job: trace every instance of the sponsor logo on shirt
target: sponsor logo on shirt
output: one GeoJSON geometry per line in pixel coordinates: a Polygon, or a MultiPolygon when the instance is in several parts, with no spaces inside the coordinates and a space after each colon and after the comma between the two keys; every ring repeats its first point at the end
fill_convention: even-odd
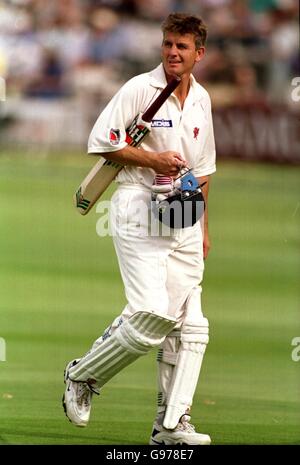
{"type": "Polygon", "coordinates": [[[172,120],[158,119],[153,119],[151,123],[151,127],[173,127],[172,120]]]}
{"type": "Polygon", "coordinates": [[[115,129],[111,128],[109,134],[109,140],[111,145],[118,145],[120,141],[121,135],[121,134],[119,129],[115,129]]]}

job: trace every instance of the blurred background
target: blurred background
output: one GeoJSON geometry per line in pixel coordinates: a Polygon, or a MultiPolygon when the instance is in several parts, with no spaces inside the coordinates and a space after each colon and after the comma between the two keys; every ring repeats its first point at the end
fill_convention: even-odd
{"type": "Polygon", "coordinates": [[[53,0],[49,2],[41,0],[0,0],[0,76],[6,80],[6,102],[0,105],[0,143],[30,144],[32,150],[36,144],[39,150],[47,151],[57,147],[85,149],[88,133],[99,113],[108,100],[126,80],[138,73],[147,72],[160,62],[161,22],[171,11],[185,11],[202,15],[209,27],[206,59],[195,69],[195,77],[210,92],[213,104],[218,156],[237,158],[300,162],[299,124],[299,105],[292,97],[292,90],[300,97],[292,78],[299,76],[299,21],[298,0],[53,0]]]}
{"type": "MultiPolygon", "coordinates": [[[[63,373],[66,362],[83,354],[125,306],[125,296],[111,237],[97,237],[96,226],[101,217],[95,206],[85,218],[77,213],[72,202],[73,193],[95,162],[95,158],[86,156],[87,139],[98,114],[121,85],[135,74],[149,71],[160,62],[161,22],[172,11],[183,11],[202,15],[209,28],[206,57],[195,70],[195,76],[211,95],[217,148],[217,172],[212,176],[209,200],[211,248],[204,276],[203,309],[210,322],[210,340],[193,406],[193,422],[200,431],[210,433],[214,444],[300,444],[300,348],[295,346],[300,338],[300,153],[299,109],[300,93],[298,0],[0,0],[0,342],[6,347],[6,357],[0,353],[0,444],[147,444],[156,405],[155,352],[141,359],[111,380],[94,404],[90,427],[75,430],[65,418],[60,402],[64,388],[63,373]]],[[[113,183],[102,198],[109,199],[115,187],[113,183]]]]}

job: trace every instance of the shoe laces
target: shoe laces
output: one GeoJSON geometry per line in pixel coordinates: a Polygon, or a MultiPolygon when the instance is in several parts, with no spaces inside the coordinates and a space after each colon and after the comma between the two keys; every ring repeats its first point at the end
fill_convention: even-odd
{"type": "Polygon", "coordinates": [[[77,388],[77,402],[78,404],[87,408],[90,406],[92,392],[90,390],[87,384],[85,383],[79,382],[77,388]]]}
{"type": "Polygon", "coordinates": [[[195,426],[190,423],[191,416],[190,418],[190,416],[185,414],[185,415],[182,416],[176,428],[176,430],[184,431],[185,432],[190,433],[194,433],[195,431],[195,426]]]}

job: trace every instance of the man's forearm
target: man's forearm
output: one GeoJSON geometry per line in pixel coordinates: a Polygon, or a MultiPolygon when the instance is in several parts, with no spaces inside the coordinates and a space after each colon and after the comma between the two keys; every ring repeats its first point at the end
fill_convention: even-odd
{"type": "Polygon", "coordinates": [[[210,176],[205,176],[197,178],[197,179],[200,185],[204,183],[207,183],[201,188],[205,203],[204,222],[204,226],[207,231],[208,231],[208,198],[209,188],[210,176]]]}
{"type": "MultiPolygon", "coordinates": [[[[101,155],[104,158],[108,160],[113,161],[121,165],[126,165],[144,167],[152,167],[158,155],[157,152],[152,152],[148,151],[128,145],[121,149],[116,151],[110,152],[102,152],[101,155]]],[[[99,156],[99,153],[94,154],[99,156]]]]}
{"type": "MultiPolygon", "coordinates": [[[[117,163],[124,166],[137,166],[147,168],[152,168],[155,172],[171,176],[177,176],[182,167],[186,166],[186,162],[179,153],[174,151],[156,152],[148,151],[128,145],[122,149],[112,152],[104,152],[100,154],[102,156],[106,159],[117,163]]],[[[94,154],[99,156],[99,153],[94,154]]]]}

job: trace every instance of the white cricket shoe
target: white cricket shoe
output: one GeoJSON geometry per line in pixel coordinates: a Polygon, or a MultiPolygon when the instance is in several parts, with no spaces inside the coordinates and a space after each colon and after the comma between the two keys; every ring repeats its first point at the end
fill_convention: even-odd
{"type": "Polygon", "coordinates": [[[91,388],[89,384],[85,382],[78,382],[72,381],[69,377],[69,369],[78,363],[79,359],[72,361],[68,363],[65,369],[64,376],[64,381],[66,385],[66,389],[62,400],[64,411],[70,422],[79,427],[83,427],[87,426],[90,416],[91,406],[91,402],[93,393],[99,394],[99,392],[91,388]]]}
{"type": "Polygon", "coordinates": [[[156,423],[154,425],[151,437],[149,443],[151,445],[174,445],[178,444],[197,445],[208,445],[211,443],[211,439],[209,435],[205,434],[197,433],[194,426],[189,423],[190,417],[189,415],[183,415],[175,429],[171,430],[169,429],[165,429],[163,426],[156,423]]]}

